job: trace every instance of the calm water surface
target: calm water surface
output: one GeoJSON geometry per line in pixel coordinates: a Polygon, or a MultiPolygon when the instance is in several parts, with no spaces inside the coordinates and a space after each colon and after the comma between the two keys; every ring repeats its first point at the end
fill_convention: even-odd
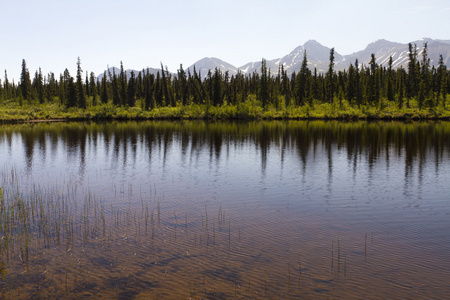
{"type": "Polygon", "coordinates": [[[0,164],[3,168],[1,185],[7,203],[19,198],[25,199],[26,227],[12,223],[11,207],[20,212],[23,204],[3,205],[1,254],[2,296],[18,298],[42,297],[67,298],[192,298],[196,299],[271,298],[371,298],[450,299],[450,124],[445,122],[406,123],[396,122],[363,122],[347,123],[334,121],[206,122],[196,121],[174,122],[156,122],[66,123],[11,125],[0,127],[0,164]]]}

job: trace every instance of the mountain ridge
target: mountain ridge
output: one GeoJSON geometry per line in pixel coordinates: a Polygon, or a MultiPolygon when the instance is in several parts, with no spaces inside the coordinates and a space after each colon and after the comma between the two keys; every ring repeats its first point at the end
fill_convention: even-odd
{"type": "MultiPolygon", "coordinates": [[[[368,65],[371,59],[371,55],[374,54],[376,59],[376,63],[380,65],[387,66],[390,56],[393,60],[392,68],[407,68],[409,48],[407,44],[389,41],[384,39],[379,39],[367,45],[365,49],[346,55],[341,55],[335,50],[334,54],[335,70],[340,71],[346,69],[358,59],[359,65],[368,65]]],[[[266,60],[266,65],[272,74],[277,74],[282,65],[288,74],[299,71],[306,50],[308,66],[312,71],[315,69],[320,73],[327,72],[329,63],[330,48],[321,44],[315,40],[311,39],[295,48],[287,54],[279,58],[266,60]]],[[[239,67],[215,57],[204,57],[188,67],[185,71],[193,74],[194,68],[204,79],[207,75],[210,69],[212,73],[216,68],[223,72],[228,71],[230,76],[235,75],[239,72],[246,74],[251,74],[254,72],[260,72],[261,65],[261,61],[257,61],[249,62],[239,67]]],[[[442,55],[445,65],[450,69],[450,40],[435,39],[429,38],[424,38],[410,43],[417,46],[418,60],[421,61],[421,55],[425,41],[427,44],[428,55],[431,65],[438,65],[440,55],[442,55]]],[[[155,74],[161,69],[155,68],[144,68],[155,74]]],[[[126,70],[128,79],[132,70],[126,70]]],[[[133,70],[138,77],[140,70],[133,70]]],[[[101,80],[103,73],[97,77],[101,80]]],[[[114,68],[118,68],[111,66],[110,71],[114,68]]]]}

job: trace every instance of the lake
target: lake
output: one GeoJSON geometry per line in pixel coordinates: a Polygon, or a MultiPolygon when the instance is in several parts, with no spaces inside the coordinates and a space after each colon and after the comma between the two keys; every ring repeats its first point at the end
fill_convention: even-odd
{"type": "Polygon", "coordinates": [[[38,123],[0,126],[1,209],[0,253],[1,293],[6,299],[63,298],[242,299],[351,298],[444,299],[450,294],[450,122],[423,122],[256,121],[252,122],[168,121],[85,123],[38,123]]]}

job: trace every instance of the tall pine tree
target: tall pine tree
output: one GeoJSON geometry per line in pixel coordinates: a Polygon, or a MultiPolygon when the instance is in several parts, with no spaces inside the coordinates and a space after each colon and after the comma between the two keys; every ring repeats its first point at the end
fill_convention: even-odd
{"type": "Polygon", "coordinates": [[[68,81],[67,87],[68,91],[67,92],[67,107],[73,107],[77,106],[78,96],[77,86],[74,81],[74,77],[70,77],[68,81]]]}
{"type": "Polygon", "coordinates": [[[37,85],[37,91],[39,102],[40,103],[42,104],[45,101],[43,76],[42,74],[41,67],[39,67],[38,77],[37,78],[37,82],[36,87],[37,85]]]}
{"type": "Polygon", "coordinates": [[[20,80],[20,87],[22,95],[22,97],[26,100],[30,101],[31,99],[31,80],[29,72],[26,66],[26,62],[24,58],[22,61],[22,70],[20,80]]]}
{"type": "Polygon", "coordinates": [[[266,64],[266,61],[263,57],[261,64],[261,75],[259,87],[259,93],[258,95],[262,105],[264,111],[265,110],[266,111],[268,107],[269,101],[269,79],[268,72],[266,64]]]}
{"type": "Polygon", "coordinates": [[[408,58],[409,56],[408,67],[408,76],[406,86],[406,94],[407,100],[406,105],[408,109],[410,106],[410,99],[411,99],[417,95],[417,89],[418,85],[417,80],[417,47],[418,46],[414,45],[414,48],[410,42],[408,46],[409,47],[408,58]]]}
{"type": "Polygon", "coordinates": [[[89,87],[90,95],[92,98],[92,103],[93,105],[97,105],[98,96],[96,84],[96,80],[94,72],[91,72],[90,74],[89,83],[89,87]]]}
{"type": "Polygon", "coordinates": [[[102,85],[101,83],[102,88],[101,97],[101,101],[103,104],[107,104],[108,102],[108,83],[106,77],[106,70],[102,78],[102,85]]]}
{"type": "Polygon", "coordinates": [[[78,104],[77,106],[81,108],[86,108],[86,97],[84,89],[83,81],[82,80],[82,76],[81,61],[79,57],[78,56],[77,65],[77,81],[76,81],[78,96],[78,104]]]}
{"type": "Polygon", "coordinates": [[[330,52],[329,61],[329,66],[328,71],[326,75],[327,81],[327,86],[326,84],[327,90],[327,100],[331,103],[333,102],[334,92],[334,62],[335,58],[334,53],[334,48],[331,48],[330,52]]]}
{"type": "Polygon", "coordinates": [[[395,95],[393,85],[393,72],[392,68],[393,60],[392,56],[390,56],[388,65],[387,76],[387,99],[392,102],[393,101],[395,100],[395,95]]]}
{"type": "Polygon", "coordinates": [[[120,85],[120,98],[119,105],[125,105],[127,102],[127,76],[123,66],[122,60],[120,63],[120,73],[119,77],[120,85]]]}
{"type": "Polygon", "coordinates": [[[132,70],[130,75],[131,75],[130,79],[128,83],[127,90],[127,103],[129,107],[133,107],[135,106],[136,98],[136,82],[134,70],[133,72],[132,70]]]}

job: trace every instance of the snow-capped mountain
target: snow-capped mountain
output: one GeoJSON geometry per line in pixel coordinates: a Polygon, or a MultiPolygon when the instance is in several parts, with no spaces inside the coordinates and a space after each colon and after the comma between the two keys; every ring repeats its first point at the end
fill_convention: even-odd
{"type": "MultiPolygon", "coordinates": [[[[371,59],[371,55],[374,54],[376,59],[377,64],[387,66],[391,55],[393,60],[393,68],[397,68],[401,66],[407,69],[409,49],[408,44],[397,43],[381,39],[370,44],[363,50],[347,55],[341,55],[335,50],[334,54],[335,69],[337,71],[346,69],[358,59],[359,66],[368,65],[371,59]]],[[[331,48],[322,45],[318,42],[314,40],[309,40],[303,45],[298,46],[288,54],[276,59],[266,60],[267,67],[272,74],[277,74],[282,65],[289,75],[293,72],[298,72],[302,63],[305,51],[307,56],[308,66],[312,71],[316,69],[320,74],[328,70],[330,52],[331,48]]],[[[190,71],[193,74],[194,65],[197,72],[200,73],[202,78],[206,77],[210,69],[212,73],[217,68],[223,72],[228,71],[230,76],[235,75],[239,72],[246,74],[251,74],[254,72],[260,72],[261,64],[261,60],[247,63],[240,67],[236,67],[229,63],[214,57],[206,57],[196,62],[186,69],[186,72],[190,71]]],[[[417,60],[421,61],[424,43],[427,42],[428,55],[431,65],[437,66],[439,61],[439,56],[442,55],[444,63],[450,69],[450,40],[438,40],[427,38],[411,42],[411,44],[417,46],[417,60]]],[[[149,72],[155,74],[161,70],[158,68],[149,68],[149,72]]],[[[132,70],[126,70],[128,79],[132,70]]],[[[116,75],[120,73],[119,69],[115,68],[116,75]]],[[[137,77],[140,71],[134,70],[137,77]]],[[[98,76],[101,81],[103,73],[98,76]]]]}
{"type": "MultiPolygon", "coordinates": [[[[369,44],[365,49],[349,55],[341,55],[335,50],[334,54],[335,70],[342,70],[346,69],[358,59],[359,65],[368,65],[371,59],[371,55],[374,54],[378,65],[388,66],[389,59],[392,55],[393,61],[393,69],[402,66],[407,69],[409,49],[408,44],[402,44],[381,39],[369,44]]],[[[315,69],[320,73],[326,72],[328,69],[330,52],[331,48],[322,45],[314,40],[310,40],[303,45],[297,47],[287,55],[280,58],[267,61],[267,67],[271,70],[272,74],[277,73],[280,66],[283,65],[284,69],[289,73],[296,72],[300,69],[303,59],[305,50],[306,52],[308,66],[312,71],[315,69]]],[[[418,59],[420,62],[425,41],[427,43],[428,55],[431,65],[437,65],[439,61],[439,56],[442,55],[445,64],[450,68],[450,40],[436,40],[426,38],[416,41],[410,43],[417,46],[418,59]]],[[[261,62],[258,61],[245,64],[239,68],[243,73],[250,74],[254,72],[260,72],[261,62]]]]}
{"type": "MultiPolygon", "coordinates": [[[[308,66],[312,69],[317,68],[318,72],[325,72],[328,68],[329,57],[331,49],[324,46],[314,40],[309,40],[303,45],[299,46],[289,53],[281,58],[266,61],[267,68],[271,71],[272,74],[276,74],[281,66],[289,73],[299,70],[303,61],[305,50],[307,56],[308,66]]],[[[243,73],[250,74],[254,72],[260,72],[261,65],[261,61],[258,61],[245,64],[239,68],[243,73]]],[[[335,52],[335,61],[341,61],[343,56],[335,52]]]]}
{"type": "MultiPolygon", "coordinates": [[[[309,68],[312,70],[315,68],[320,72],[325,72],[328,68],[330,53],[331,48],[326,47],[314,40],[309,40],[303,45],[296,48],[290,53],[277,61],[278,63],[283,65],[285,70],[289,73],[299,70],[303,61],[304,56],[305,52],[309,68]]],[[[335,51],[334,55],[335,61],[342,61],[343,59],[342,55],[341,55],[335,51]]]]}
{"type": "Polygon", "coordinates": [[[357,58],[360,65],[366,65],[370,62],[372,53],[374,54],[376,59],[377,64],[381,64],[387,66],[391,55],[393,59],[393,66],[394,68],[398,67],[402,65],[406,66],[408,59],[408,45],[392,42],[382,39],[374,42],[368,45],[365,49],[349,55],[344,56],[343,60],[337,63],[337,67],[342,68],[348,68],[350,64],[354,64],[357,58]]]}
{"type": "Polygon", "coordinates": [[[235,75],[238,73],[238,68],[226,62],[214,57],[206,57],[198,61],[186,69],[186,73],[189,71],[192,75],[194,72],[194,65],[196,70],[196,71],[203,79],[207,76],[209,69],[213,73],[216,68],[217,68],[224,73],[224,72],[228,71],[230,76],[235,75]]]}
{"type": "MultiPolygon", "coordinates": [[[[406,68],[409,60],[409,48],[408,44],[396,43],[384,40],[379,40],[368,45],[364,50],[349,55],[343,56],[345,60],[337,64],[338,67],[347,69],[350,63],[354,64],[356,59],[358,59],[359,63],[366,65],[370,62],[372,53],[375,54],[377,64],[387,66],[389,62],[389,59],[392,55],[393,63],[393,68],[397,68],[401,66],[406,68]]],[[[416,45],[418,54],[417,59],[419,62],[422,58],[422,52],[424,47],[424,43],[427,42],[427,49],[428,57],[431,65],[437,65],[439,61],[439,56],[442,55],[445,63],[450,68],[450,41],[440,40],[434,40],[427,38],[417,41],[411,42],[412,46],[416,45]]]]}
{"type": "MultiPolygon", "coordinates": [[[[261,59],[260,61],[252,62],[246,64],[240,67],[239,68],[243,74],[251,74],[256,71],[256,72],[260,72],[262,61],[261,59]]],[[[270,69],[271,74],[277,74],[280,65],[278,64],[276,60],[266,60],[266,66],[269,71],[270,69]]]]}

